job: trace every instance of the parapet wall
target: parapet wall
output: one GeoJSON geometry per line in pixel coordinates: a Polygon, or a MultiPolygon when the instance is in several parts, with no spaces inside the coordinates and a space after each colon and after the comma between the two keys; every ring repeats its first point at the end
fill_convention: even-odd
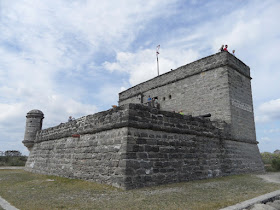
{"type": "Polygon", "coordinates": [[[61,123],[60,125],[42,130],[38,132],[35,141],[38,142],[46,141],[50,140],[54,140],[62,138],[72,137],[72,135],[79,134],[81,135],[86,134],[92,134],[107,130],[120,128],[127,127],[128,123],[129,109],[128,110],[129,105],[124,105],[126,106],[119,107],[91,115],[85,116],[73,121],[65,123],[61,123]]]}
{"type": "Polygon", "coordinates": [[[108,184],[126,189],[183,181],[250,172],[263,171],[263,165],[261,161],[257,144],[241,141],[232,140],[227,128],[227,124],[220,122],[211,122],[210,120],[196,117],[184,116],[174,113],[149,108],[140,104],[128,104],[103,112],[83,117],[72,122],[62,124],[38,132],[34,146],[30,153],[25,169],[32,172],[89,180],[108,184]]]}
{"type": "Polygon", "coordinates": [[[155,130],[178,133],[183,133],[200,135],[211,136],[221,136],[224,138],[230,138],[230,133],[226,131],[226,124],[221,122],[213,122],[208,119],[197,117],[193,117],[189,115],[179,115],[181,114],[166,111],[162,111],[145,106],[141,104],[128,104],[102,112],[80,118],[71,122],[63,123],[57,126],[38,131],[35,142],[39,142],[71,137],[76,134],[82,135],[85,134],[94,134],[103,131],[125,127],[132,127],[142,129],[148,129],[155,130]],[[223,124],[224,128],[221,129],[214,126],[218,124],[223,124]]]}

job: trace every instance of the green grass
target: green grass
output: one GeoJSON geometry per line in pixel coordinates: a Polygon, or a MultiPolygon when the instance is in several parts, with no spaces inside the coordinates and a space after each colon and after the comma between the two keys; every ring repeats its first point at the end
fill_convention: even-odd
{"type": "Polygon", "coordinates": [[[0,170],[0,196],[5,199],[17,208],[31,210],[36,209],[219,209],[270,192],[280,189],[280,184],[269,183],[265,182],[253,175],[240,175],[204,180],[164,185],[160,186],[126,191],[109,186],[86,181],[34,174],[20,170],[0,170]]]}

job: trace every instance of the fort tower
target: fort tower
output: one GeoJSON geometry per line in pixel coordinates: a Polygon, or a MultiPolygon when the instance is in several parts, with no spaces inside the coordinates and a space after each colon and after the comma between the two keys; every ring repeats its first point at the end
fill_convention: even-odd
{"type": "Polygon", "coordinates": [[[130,103],[137,103],[146,102],[149,95],[158,99],[161,110],[172,111],[178,111],[183,110],[184,114],[188,115],[197,116],[210,113],[212,115],[211,120],[223,121],[229,124],[232,137],[239,140],[243,140],[255,142],[256,140],[252,96],[250,70],[248,66],[231,54],[227,52],[222,52],[201,59],[142,83],[119,93],[119,105],[130,103]]]}
{"type": "Polygon", "coordinates": [[[32,148],[34,144],[36,137],[37,131],[41,130],[44,116],[43,112],[39,110],[34,109],[34,110],[29,111],[26,116],[26,125],[24,138],[23,143],[28,149],[30,151],[32,148]]]}

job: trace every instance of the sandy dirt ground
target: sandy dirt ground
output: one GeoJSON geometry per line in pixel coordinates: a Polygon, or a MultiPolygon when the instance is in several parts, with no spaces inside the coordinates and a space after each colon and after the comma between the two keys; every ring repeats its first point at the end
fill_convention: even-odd
{"type": "Polygon", "coordinates": [[[268,182],[279,183],[280,183],[280,172],[270,172],[272,173],[267,173],[259,175],[255,175],[258,177],[263,179],[268,182]]]}

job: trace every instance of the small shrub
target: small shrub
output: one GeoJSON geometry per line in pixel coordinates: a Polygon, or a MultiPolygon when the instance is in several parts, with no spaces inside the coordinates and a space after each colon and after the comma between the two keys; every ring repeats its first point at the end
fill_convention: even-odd
{"type": "Polygon", "coordinates": [[[278,159],[273,159],[272,162],[271,166],[273,166],[271,167],[277,171],[280,171],[280,158],[276,158],[278,159]]]}
{"type": "Polygon", "coordinates": [[[266,164],[265,166],[264,164],[265,171],[268,172],[276,172],[276,168],[275,170],[271,165],[272,164],[266,164]]]}
{"type": "Polygon", "coordinates": [[[16,157],[22,156],[21,152],[20,152],[16,150],[8,150],[6,151],[5,152],[5,156],[18,156],[16,157]]]}
{"type": "Polygon", "coordinates": [[[27,157],[25,156],[3,156],[1,157],[0,158],[0,166],[24,166],[27,160],[27,157]]]}
{"type": "Polygon", "coordinates": [[[268,152],[263,152],[265,153],[261,153],[262,160],[264,164],[271,164],[271,162],[273,158],[273,154],[268,152]]]}
{"type": "Polygon", "coordinates": [[[6,166],[6,164],[8,161],[8,157],[4,156],[0,156],[0,166],[6,166]]]}
{"type": "Polygon", "coordinates": [[[273,172],[280,171],[280,154],[277,154],[266,152],[262,153],[261,154],[262,160],[264,164],[265,168],[266,171],[269,172],[273,172]]]}

